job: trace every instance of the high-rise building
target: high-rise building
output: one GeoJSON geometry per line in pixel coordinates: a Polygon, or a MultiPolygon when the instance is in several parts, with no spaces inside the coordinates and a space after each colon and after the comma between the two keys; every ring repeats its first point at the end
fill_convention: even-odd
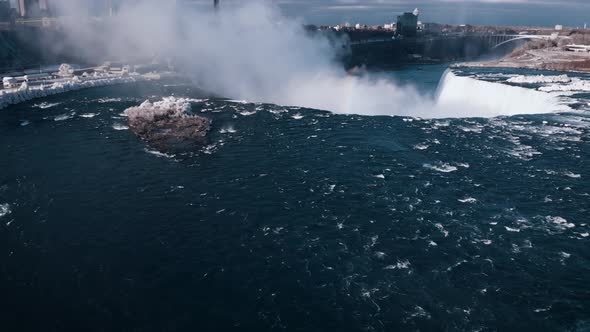
{"type": "Polygon", "coordinates": [[[17,0],[10,3],[14,6],[21,17],[30,16],[42,16],[46,14],[49,10],[49,0],[17,0]]]}
{"type": "Polygon", "coordinates": [[[0,0],[0,21],[5,21],[9,19],[10,17],[11,11],[10,2],[6,0],[0,0]]]}
{"type": "Polygon", "coordinates": [[[417,9],[413,12],[407,12],[397,17],[396,35],[400,36],[409,37],[414,37],[417,35],[418,25],[418,15],[419,13],[417,9]]]}
{"type": "Polygon", "coordinates": [[[28,14],[27,11],[27,1],[25,0],[19,0],[18,9],[20,16],[24,17],[25,16],[28,14]]]}

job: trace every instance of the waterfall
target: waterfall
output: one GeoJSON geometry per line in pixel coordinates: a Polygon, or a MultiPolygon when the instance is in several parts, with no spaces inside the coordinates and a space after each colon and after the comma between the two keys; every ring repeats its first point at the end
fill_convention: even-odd
{"type": "Polygon", "coordinates": [[[505,115],[550,113],[571,110],[568,106],[562,105],[556,95],[527,88],[512,86],[500,83],[487,82],[469,77],[464,77],[454,74],[451,70],[447,70],[441,79],[435,97],[435,104],[442,112],[454,117],[491,117],[505,115]]]}

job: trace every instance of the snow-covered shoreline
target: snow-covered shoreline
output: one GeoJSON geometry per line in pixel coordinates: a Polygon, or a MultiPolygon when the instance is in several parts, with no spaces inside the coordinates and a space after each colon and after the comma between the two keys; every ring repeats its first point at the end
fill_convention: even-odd
{"type": "Polygon", "coordinates": [[[0,90],[0,109],[31,100],[50,96],[67,92],[89,88],[107,86],[119,84],[132,83],[145,80],[155,79],[158,76],[154,75],[145,76],[138,74],[131,74],[126,76],[115,74],[95,74],[95,75],[84,77],[76,76],[45,84],[30,86],[25,82],[18,88],[6,90],[0,90]]]}
{"type": "Polygon", "coordinates": [[[551,71],[575,73],[590,73],[590,53],[584,52],[573,52],[560,49],[562,48],[554,47],[550,48],[534,49],[510,54],[500,59],[495,60],[473,61],[454,64],[453,67],[458,68],[487,68],[510,69],[519,69],[534,70],[551,71]]]}

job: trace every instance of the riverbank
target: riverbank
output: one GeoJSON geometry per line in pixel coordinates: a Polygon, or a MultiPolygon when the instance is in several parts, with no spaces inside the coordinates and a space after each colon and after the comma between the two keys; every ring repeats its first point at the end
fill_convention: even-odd
{"type": "Polygon", "coordinates": [[[566,51],[559,47],[554,47],[550,48],[525,50],[518,50],[507,56],[501,59],[485,61],[465,62],[452,65],[455,67],[489,68],[503,68],[518,69],[541,70],[572,72],[590,73],[590,52],[576,52],[566,51]]]}
{"type": "Polygon", "coordinates": [[[89,88],[120,84],[133,83],[146,80],[161,79],[161,74],[143,74],[132,73],[128,75],[110,74],[97,74],[85,77],[77,76],[35,85],[30,85],[26,82],[23,82],[20,87],[11,89],[0,90],[0,110],[6,107],[34,99],[41,98],[62,93],[89,88]]]}

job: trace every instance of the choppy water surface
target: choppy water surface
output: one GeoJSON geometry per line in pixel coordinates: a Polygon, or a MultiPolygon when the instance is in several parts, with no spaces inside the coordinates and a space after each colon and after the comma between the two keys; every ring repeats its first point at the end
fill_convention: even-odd
{"type": "MultiPolygon", "coordinates": [[[[6,330],[85,331],[274,330],[329,331],[459,330],[464,331],[511,330],[587,330],[590,326],[590,165],[590,121],[583,93],[577,95],[576,109],[569,113],[476,119],[423,120],[404,117],[338,115],[323,111],[215,99],[187,87],[148,83],[82,91],[11,107],[0,112],[0,265],[1,315],[6,330]],[[193,111],[214,120],[210,144],[199,151],[174,155],[153,151],[128,130],[122,111],[147,99],[173,95],[205,99],[193,104],[193,111]]],[[[436,82],[442,71],[434,67],[431,81],[436,82]]],[[[434,90],[434,84],[419,87],[434,90]]]]}

